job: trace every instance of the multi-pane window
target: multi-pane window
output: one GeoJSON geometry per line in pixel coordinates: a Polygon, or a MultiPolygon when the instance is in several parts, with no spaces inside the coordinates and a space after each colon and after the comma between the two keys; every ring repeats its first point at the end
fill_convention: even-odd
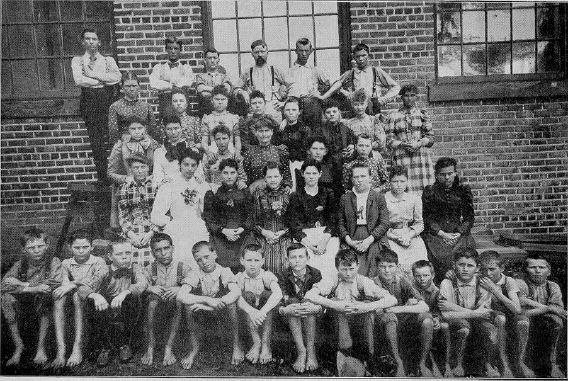
{"type": "Polygon", "coordinates": [[[112,54],[114,41],[113,28],[112,2],[104,1],[61,1],[24,0],[20,1],[2,1],[2,99],[41,99],[74,95],[79,94],[73,82],[70,62],[73,56],[82,54],[84,50],[81,43],[81,32],[86,26],[97,29],[102,43],[101,52],[105,54],[112,54]]]}
{"type": "Polygon", "coordinates": [[[326,1],[212,1],[210,5],[212,45],[221,53],[222,64],[231,76],[235,77],[254,64],[250,51],[250,46],[253,41],[260,39],[266,40],[269,50],[269,63],[285,69],[295,61],[295,42],[302,37],[309,38],[315,50],[310,58],[311,62],[329,74],[333,78],[340,74],[340,31],[338,17],[338,3],[326,1]]]}
{"type": "Polygon", "coordinates": [[[560,14],[560,5],[555,3],[514,2],[508,3],[487,2],[455,3],[443,2],[436,5],[436,28],[437,74],[438,78],[484,76],[493,78],[497,75],[516,75],[520,78],[528,74],[561,73],[563,69],[563,46],[565,35],[560,14]]]}

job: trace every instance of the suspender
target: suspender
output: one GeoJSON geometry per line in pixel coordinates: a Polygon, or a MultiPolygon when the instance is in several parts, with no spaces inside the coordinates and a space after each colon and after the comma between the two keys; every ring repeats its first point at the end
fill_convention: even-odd
{"type": "MultiPolygon", "coordinates": [[[[270,66],[271,72],[272,86],[276,85],[275,84],[275,73],[274,68],[272,65],[270,66]]],[[[249,71],[249,75],[251,87],[254,87],[253,78],[253,67],[250,67],[249,71]]],[[[266,98],[266,96],[268,95],[264,94],[266,98]]]]}
{"type": "MultiPolygon", "coordinates": [[[[458,305],[462,305],[460,303],[461,299],[458,287],[457,281],[457,277],[452,277],[452,284],[454,291],[454,296],[456,301],[458,305]]],[[[479,280],[476,283],[475,297],[475,301],[474,306],[477,306],[480,299],[481,297],[479,280]]]]}
{"type": "MultiPolygon", "coordinates": [[[[178,262],[177,269],[177,285],[180,286],[183,279],[183,264],[182,262],[178,262]]],[[[157,264],[158,263],[154,262],[151,264],[152,274],[152,285],[155,285],[155,280],[153,279],[157,279],[157,264]]]]}
{"type": "MultiPolygon", "coordinates": [[[[378,75],[377,71],[375,67],[372,67],[373,75],[373,86],[372,88],[374,93],[374,89],[377,84],[377,79],[378,75]]],[[[352,69],[352,74],[351,79],[352,89],[353,93],[355,90],[355,86],[354,82],[355,78],[355,71],[356,70],[352,69]]]]}
{"type": "MultiPolygon", "coordinates": [[[[534,300],[534,292],[532,287],[527,283],[528,291],[528,298],[532,300],[534,300]]],[[[551,292],[551,288],[550,283],[547,279],[546,282],[546,286],[547,298],[550,298],[551,292]]]]}

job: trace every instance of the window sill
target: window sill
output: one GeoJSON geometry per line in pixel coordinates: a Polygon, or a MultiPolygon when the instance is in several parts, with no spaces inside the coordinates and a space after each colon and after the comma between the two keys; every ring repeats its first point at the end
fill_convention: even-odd
{"type": "Polygon", "coordinates": [[[560,97],[568,95],[568,79],[562,79],[558,80],[511,81],[477,82],[479,83],[456,83],[430,84],[428,87],[428,98],[430,102],[461,100],[474,100],[485,99],[510,98],[560,97]]]}
{"type": "Polygon", "coordinates": [[[73,98],[67,99],[65,98],[53,98],[55,99],[35,100],[2,100],[1,105],[1,115],[2,119],[22,119],[46,117],[74,116],[79,115],[79,98],[73,98]]]}

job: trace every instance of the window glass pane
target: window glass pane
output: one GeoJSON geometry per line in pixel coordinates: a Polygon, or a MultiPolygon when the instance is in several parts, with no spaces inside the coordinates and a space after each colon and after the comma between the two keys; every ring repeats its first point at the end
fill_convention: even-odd
{"type": "Polygon", "coordinates": [[[270,1],[268,2],[263,2],[263,12],[264,16],[285,16],[286,14],[286,5],[287,5],[285,1],[270,1]]]}
{"type": "Polygon", "coordinates": [[[56,59],[47,59],[43,60],[38,60],[39,68],[40,90],[54,90],[63,89],[64,85],[64,81],[63,66],[60,60],[56,59]]]}
{"type": "Polygon", "coordinates": [[[227,74],[230,78],[233,84],[235,83],[239,76],[238,63],[238,54],[221,54],[221,64],[226,70],[227,74]]]}
{"type": "Polygon", "coordinates": [[[510,8],[510,3],[506,2],[487,2],[487,8],[490,9],[503,9],[510,8]]]}
{"type": "Polygon", "coordinates": [[[463,12],[463,42],[481,42],[485,40],[485,13],[480,11],[470,11],[466,12],[463,12]]]}
{"type": "MultiPolygon", "coordinates": [[[[289,64],[289,60],[290,60],[288,51],[270,51],[269,56],[268,63],[283,70],[287,69],[290,65],[289,64]]],[[[295,58],[295,53],[294,56],[295,58]]]]}
{"type": "Polygon", "coordinates": [[[543,42],[537,42],[537,68],[538,72],[551,72],[560,71],[560,58],[561,56],[559,46],[557,42],[549,41],[543,42]]]}
{"type": "MultiPolygon", "coordinates": [[[[241,73],[242,73],[247,70],[255,64],[254,60],[250,52],[248,53],[242,53],[240,54],[241,60],[240,66],[241,73]]],[[[270,64],[274,64],[274,62],[272,59],[272,53],[269,53],[269,55],[268,59],[270,64]]]]}
{"type": "Polygon", "coordinates": [[[338,25],[338,19],[336,15],[332,16],[316,16],[315,18],[316,38],[317,48],[328,47],[335,47],[339,46],[339,37],[337,25],[338,25]]]}
{"type": "Polygon", "coordinates": [[[336,2],[328,1],[316,1],[313,3],[314,7],[314,12],[315,14],[326,13],[332,13],[337,14],[338,10],[337,9],[337,4],[336,2]]]}
{"type": "Polygon", "coordinates": [[[316,53],[316,63],[317,67],[324,71],[330,78],[331,81],[339,77],[340,73],[340,56],[339,49],[327,49],[323,50],[318,50],[316,53]]]}
{"type": "Polygon", "coordinates": [[[509,43],[505,44],[490,44],[488,47],[488,74],[511,74],[511,47],[509,43]]]}
{"type": "Polygon", "coordinates": [[[81,24],[65,24],[62,26],[63,40],[63,50],[65,55],[78,55],[84,53],[84,49],[80,41],[83,28],[81,24]]]}
{"type": "Polygon", "coordinates": [[[462,9],[467,10],[478,10],[483,9],[485,8],[485,4],[481,2],[464,2],[462,5],[462,9]]]}
{"type": "Polygon", "coordinates": [[[20,22],[31,22],[33,17],[32,2],[31,0],[22,0],[20,1],[2,1],[2,23],[4,24],[20,22]]]}
{"type": "Polygon", "coordinates": [[[111,17],[111,9],[112,3],[107,1],[86,1],[85,4],[85,20],[109,20],[111,17]]]}
{"type": "Polygon", "coordinates": [[[488,30],[488,41],[506,41],[510,40],[510,10],[496,10],[487,12],[488,30]]]}
{"type": "Polygon", "coordinates": [[[9,33],[8,34],[11,53],[11,57],[15,58],[26,57],[33,57],[35,54],[34,49],[33,34],[33,30],[31,26],[27,25],[17,25],[13,26],[8,26],[9,33]]]}
{"type": "Polygon", "coordinates": [[[235,1],[211,1],[210,3],[212,14],[212,19],[223,17],[235,17],[235,1]]]}
{"type": "Polygon", "coordinates": [[[533,2],[513,2],[512,5],[513,8],[524,7],[532,7],[536,4],[533,2]]]}
{"type": "Polygon", "coordinates": [[[35,26],[36,32],[37,52],[38,56],[48,56],[61,55],[60,30],[60,26],[56,24],[40,24],[35,26]]]}
{"type": "Polygon", "coordinates": [[[69,0],[65,0],[60,2],[62,20],[67,21],[82,21],[82,2],[78,1],[69,0]]]}
{"type": "Polygon", "coordinates": [[[485,75],[485,69],[486,65],[485,58],[485,44],[481,45],[469,45],[463,47],[463,75],[467,76],[470,75],[485,75]]]}
{"type": "Polygon", "coordinates": [[[262,35],[261,20],[259,17],[254,19],[238,19],[239,37],[241,51],[250,51],[250,46],[253,41],[260,39],[262,39],[262,35]]]}
{"type": "Polygon", "coordinates": [[[13,71],[13,86],[14,92],[18,93],[23,92],[27,92],[38,91],[37,74],[37,70],[35,60],[19,60],[15,63],[18,69],[13,71]]]}
{"type": "Polygon", "coordinates": [[[65,83],[65,88],[68,89],[74,89],[76,88],[72,74],[71,63],[71,58],[66,58],[63,63],[64,67],[65,83]]]}
{"type": "Polygon", "coordinates": [[[311,40],[309,41],[314,41],[313,34],[313,22],[312,17],[291,17],[289,20],[290,45],[290,49],[295,49],[295,42],[300,38],[305,37],[311,40]]]}
{"type": "Polygon", "coordinates": [[[238,17],[261,17],[261,4],[260,0],[248,0],[246,1],[237,1],[238,8],[237,9],[238,13],[238,17]]]}
{"type": "Polygon", "coordinates": [[[2,26],[2,57],[5,58],[9,58],[10,54],[9,50],[10,46],[8,42],[9,37],[8,36],[8,28],[4,26],[3,28],[2,26]]]}
{"type": "Polygon", "coordinates": [[[34,7],[34,12],[36,20],[40,22],[45,21],[58,21],[59,17],[57,9],[57,5],[56,1],[35,1],[33,5],[34,7]]]}
{"type": "Polygon", "coordinates": [[[535,73],[535,44],[532,42],[525,42],[523,43],[513,43],[513,74],[530,73],[535,73]]]}
{"type": "Polygon", "coordinates": [[[513,9],[512,13],[513,21],[512,19],[513,27],[513,40],[531,39],[535,38],[535,9],[513,9]]]}
{"type": "Polygon", "coordinates": [[[284,18],[272,18],[264,20],[265,34],[265,40],[270,50],[279,49],[288,49],[288,33],[287,20],[284,16],[284,18]]]}
{"type": "Polygon", "coordinates": [[[290,1],[289,3],[288,1],[289,10],[289,14],[292,15],[302,15],[311,14],[312,12],[312,3],[309,1],[290,1]]]}
{"type": "Polygon", "coordinates": [[[111,29],[109,23],[87,23],[85,26],[88,28],[92,28],[98,31],[98,35],[101,46],[100,51],[104,54],[112,54],[111,42],[112,44],[111,29]]]}
{"type": "Polygon", "coordinates": [[[558,8],[552,5],[548,5],[545,7],[537,9],[537,26],[538,38],[548,38],[561,37],[560,29],[559,12],[558,8]]]}
{"type": "MultiPolygon", "coordinates": [[[[213,25],[214,47],[220,51],[232,51],[237,50],[237,43],[236,20],[214,20],[213,25]]],[[[243,49],[242,45],[240,49],[243,49]]]]}
{"type": "Polygon", "coordinates": [[[1,69],[2,70],[1,75],[2,86],[0,86],[1,90],[1,93],[2,97],[9,96],[12,92],[11,79],[10,62],[6,60],[2,60],[2,64],[1,69]]]}
{"type": "Polygon", "coordinates": [[[460,12],[443,12],[438,14],[437,21],[437,30],[438,32],[437,37],[439,43],[459,43],[461,38],[460,25],[460,12]]]}
{"type": "Polygon", "coordinates": [[[460,46],[442,46],[438,48],[438,76],[442,77],[453,76],[461,76],[461,59],[460,46]]]}

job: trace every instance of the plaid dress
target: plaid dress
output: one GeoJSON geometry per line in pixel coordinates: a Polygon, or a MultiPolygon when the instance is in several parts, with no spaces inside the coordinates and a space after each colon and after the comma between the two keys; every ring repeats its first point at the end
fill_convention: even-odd
{"type": "Polygon", "coordinates": [[[424,110],[419,109],[415,107],[408,109],[402,107],[390,115],[386,130],[387,147],[392,148],[392,166],[404,166],[408,171],[408,192],[421,192],[425,187],[434,183],[435,179],[434,169],[430,147],[434,144],[432,126],[429,114],[424,110]],[[416,152],[410,152],[406,149],[401,147],[393,148],[392,144],[397,141],[406,142],[418,141],[422,139],[428,139],[428,145],[420,147],[416,152]]]}
{"type": "MultiPolygon", "coordinates": [[[[120,189],[118,195],[118,210],[119,224],[125,237],[127,237],[128,232],[132,231],[137,234],[145,233],[157,228],[150,221],[150,215],[154,201],[155,195],[155,189],[152,184],[152,177],[148,176],[145,181],[139,184],[135,181],[123,184],[120,189]]],[[[153,262],[153,258],[149,244],[142,248],[132,248],[132,262],[144,267],[153,262]]]]}

